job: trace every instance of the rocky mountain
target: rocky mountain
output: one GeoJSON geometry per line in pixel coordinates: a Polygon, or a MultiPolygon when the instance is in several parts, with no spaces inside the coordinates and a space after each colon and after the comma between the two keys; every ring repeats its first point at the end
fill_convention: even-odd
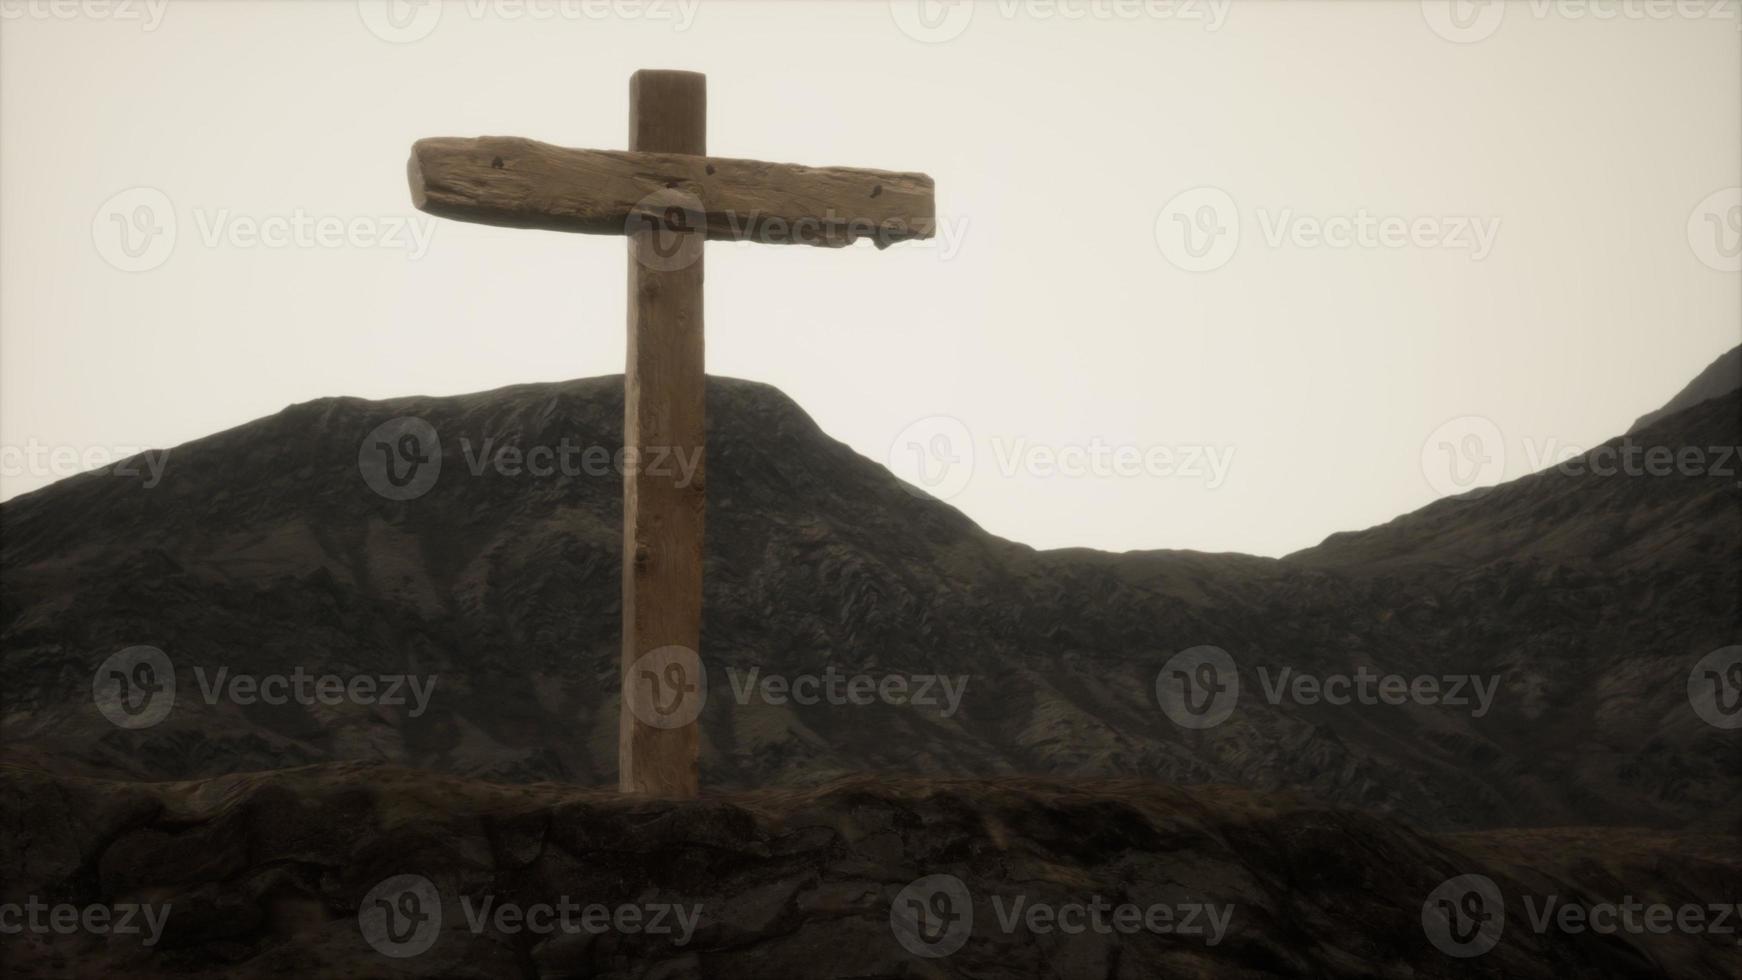
{"type": "Polygon", "coordinates": [[[1662,407],[1641,417],[1629,430],[1629,434],[1640,431],[1666,417],[1683,411],[1705,401],[1721,397],[1742,388],[1742,346],[1737,346],[1719,357],[1662,407]]]}
{"type": "MultiPolygon", "coordinates": [[[[796,404],[764,384],[710,379],[702,781],[709,790],[816,786],[850,773],[1127,778],[1290,791],[1439,829],[1600,825],[1733,830],[1742,811],[1742,746],[1690,706],[1690,679],[1703,657],[1742,640],[1742,509],[1735,463],[1660,476],[1547,471],[1277,560],[1190,552],[1039,551],[994,537],[822,432],[796,404]],[[1239,684],[1230,715],[1216,725],[1182,725],[1168,710],[1169,691],[1195,698],[1239,684]],[[909,703],[829,703],[852,677],[901,681],[909,703]],[[762,683],[815,678],[816,703],[799,703],[762,683]],[[1376,678],[1386,676],[1433,697],[1380,698],[1376,678]],[[1341,680],[1366,685],[1368,703],[1327,701],[1341,680]],[[1225,650],[1227,674],[1203,675],[1195,650],[1225,650]]],[[[505,783],[615,784],[619,576],[621,378],[609,377],[451,397],[319,400],[168,451],[159,481],[124,463],[0,504],[0,752],[7,761],[75,777],[176,780],[362,760],[505,783]],[[384,485],[370,466],[384,422],[417,418],[440,471],[428,487],[384,485]],[[175,691],[166,717],[105,716],[93,692],[120,690],[118,677],[175,691]],[[138,646],[163,653],[141,674],[138,646]]],[[[1626,439],[1676,450],[1739,444],[1735,392],[1667,416],[1626,439]]]]}

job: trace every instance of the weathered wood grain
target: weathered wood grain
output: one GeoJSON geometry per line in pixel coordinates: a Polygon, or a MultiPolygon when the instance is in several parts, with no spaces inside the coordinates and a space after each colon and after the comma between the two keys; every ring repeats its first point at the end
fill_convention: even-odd
{"type": "MultiPolygon", "coordinates": [[[[619,742],[619,782],[621,791],[676,798],[695,798],[699,789],[699,720],[680,724],[706,697],[700,655],[705,497],[705,394],[703,320],[703,250],[698,231],[671,230],[656,222],[631,229],[627,283],[629,288],[624,444],[639,464],[625,467],[622,672],[624,697],[619,742]],[[670,461],[674,452],[697,461],[690,480],[670,461]]],[[[701,155],[706,147],[706,77],[689,72],[639,71],[631,79],[631,148],[701,155]]]]}
{"type": "Polygon", "coordinates": [[[817,168],[706,156],[706,89],[704,76],[690,72],[640,71],[631,78],[631,140],[627,152],[569,149],[514,137],[427,138],[415,144],[406,170],[415,207],[438,216],[499,226],[628,236],[629,248],[624,496],[619,784],[624,792],[693,799],[699,791],[700,714],[707,692],[700,642],[705,501],[705,389],[703,327],[703,261],[707,239],[840,247],[868,238],[879,247],[935,234],[935,183],[923,174],[852,168],[817,168]]]}
{"type": "Polygon", "coordinates": [[[568,232],[620,235],[648,217],[663,218],[675,198],[699,201],[707,239],[839,247],[867,237],[881,248],[904,240],[930,238],[935,232],[935,182],[924,174],[850,168],[820,168],[723,158],[672,151],[675,142],[650,142],[628,152],[562,148],[526,139],[509,137],[443,138],[420,139],[413,147],[407,173],[415,206],[431,214],[477,223],[568,232]]]}

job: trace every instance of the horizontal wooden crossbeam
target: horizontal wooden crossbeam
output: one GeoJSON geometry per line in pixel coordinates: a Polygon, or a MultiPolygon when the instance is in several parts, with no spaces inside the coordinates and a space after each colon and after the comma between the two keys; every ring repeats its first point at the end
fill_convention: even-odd
{"type": "Polygon", "coordinates": [[[840,247],[868,237],[881,248],[905,240],[931,238],[935,231],[934,181],[924,174],[852,168],[821,168],[679,154],[571,149],[513,137],[419,139],[414,145],[407,171],[415,206],[431,214],[475,223],[588,234],[631,234],[648,221],[705,224],[706,239],[840,247]]]}

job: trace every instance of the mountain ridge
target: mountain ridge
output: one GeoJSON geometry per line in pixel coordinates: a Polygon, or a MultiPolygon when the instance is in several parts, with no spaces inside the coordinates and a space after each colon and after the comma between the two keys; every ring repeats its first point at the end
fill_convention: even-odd
{"type": "Polygon", "coordinates": [[[1704,401],[1721,397],[1742,387],[1742,344],[1718,357],[1663,406],[1640,417],[1626,433],[1632,435],[1669,416],[1695,406],[1704,401]]]}
{"type": "MultiPolygon", "coordinates": [[[[1039,551],[995,536],[824,433],[798,405],[766,384],[709,378],[709,528],[702,650],[712,671],[702,735],[705,786],[810,785],[854,771],[1119,776],[1296,790],[1443,828],[1594,823],[1721,827],[1741,797],[1718,732],[1691,714],[1680,680],[1700,655],[1737,640],[1734,487],[1707,477],[1614,481],[1554,474],[1509,483],[1476,502],[1440,501],[1425,528],[1331,542],[1284,559],[1192,552],[1039,551]],[[1417,705],[1349,710],[1265,698],[1264,680],[1282,670],[1327,677],[1367,669],[1410,676],[1457,674],[1497,680],[1492,714],[1417,705]],[[832,668],[855,675],[967,677],[959,711],[740,702],[732,682],[750,674],[817,675],[832,668]],[[1182,730],[1157,707],[1157,674],[1171,655],[1208,644],[1230,652],[1246,693],[1229,722],[1205,731],[1182,730]],[[1500,556],[1444,551],[1445,528],[1488,521],[1549,542],[1500,556]],[[1625,549],[1607,541],[1616,514],[1638,512],[1625,549]],[[1610,727],[1599,746],[1584,744],[1593,712],[1610,727]],[[1424,541],[1445,554],[1420,562],[1424,541]]],[[[461,444],[620,446],[621,381],[609,376],[445,398],[320,399],[175,449],[161,485],[147,492],[114,475],[88,474],[0,505],[0,633],[9,685],[0,698],[0,744],[68,772],[136,779],[178,779],[363,758],[494,780],[608,784],[614,780],[621,484],[615,471],[547,479],[472,471],[461,444]],[[205,703],[197,681],[218,671],[268,677],[298,667],[342,675],[428,674],[440,680],[429,709],[205,703]],[[161,726],[119,731],[91,706],[91,673],[115,651],[143,644],[164,649],[188,695],[161,726]],[[375,427],[404,415],[424,416],[441,436],[443,473],[423,497],[396,502],[371,491],[358,467],[359,448],[375,427]]],[[[1661,429],[1667,441],[1735,441],[1734,398],[1684,412],[1661,429]]]]}

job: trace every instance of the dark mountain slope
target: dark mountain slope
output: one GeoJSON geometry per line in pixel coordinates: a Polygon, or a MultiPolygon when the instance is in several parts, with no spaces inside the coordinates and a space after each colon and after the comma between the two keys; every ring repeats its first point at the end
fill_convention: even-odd
{"type": "MultiPolygon", "coordinates": [[[[910,491],[884,469],[824,435],[792,401],[765,385],[711,378],[705,657],[711,698],[702,718],[704,785],[719,788],[816,783],[853,770],[969,775],[1128,776],[1291,789],[1440,827],[1589,823],[1729,827],[1742,804],[1735,741],[1690,710],[1686,683],[1695,660],[1739,638],[1736,552],[1742,540],[1734,478],[1528,477],[1469,502],[1452,501],[1283,561],[1191,553],[1040,552],[989,536],[953,508],[910,491]],[[1492,706],[1328,704],[1265,696],[1280,669],[1328,676],[1365,668],[1407,676],[1473,674],[1495,686],[1492,706]],[[844,672],[964,677],[959,706],[805,705],[735,697],[751,670],[787,676],[844,672]],[[1204,644],[1225,648],[1239,667],[1240,699],[1225,724],[1184,730],[1158,708],[1156,678],[1173,653],[1204,644]]],[[[0,738],[10,759],[95,775],[171,780],[340,760],[378,760],[497,780],[613,784],[617,715],[620,477],[607,469],[567,476],[509,475],[468,465],[490,446],[619,445],[621,380],[613,377],[455,397],[313,402],[173,450],[161,486],[99,472],[0,504],[0,738]],[[427,709],[344,702],[270,705],[202,696],[215,676],[293,674],[433,676],[427,709]],[[174,711],[154,727],[118,729],[92,706],[93,671],[115,652],[142,643],[166,652],[178,685],[174,711]],[[424,418],[440,436],[442,475],[423,497],[395,502],[371,490],[358,466],[370,431],[400,415],[424,418]]],[[[1650,432],[1668,444],[1737,443],[1735,397],[1666,419],[1650,432]]]]}
{"type": "Polygon", "coordinates": [[[1574,460],[1501,485],[1442,500],[1373,529],[1334,534],[1319,546],[1289,555],[1287,561],[1317,568],[1337,568],[1369,574],[1412,566],[1474,567],[1501,561],[1536,561],[1619,574],[1648,573],[1655,569],[1710,576],[1710,584],[1735,583],[1742,568],[1735,549],[1742,537],[1742,459],[1737,450],[1742,423],[1742,392],[1732,392],[1667,418],[1639,432],[1614,439],[1574,460]],[[1687,450],[1685,463],[1674,458],[1687,450]]]}
{"type": "Polygon", "coordinates": [[[1628,431],[1630,435],[1645,429],[1662,419],[1693,407],[1704,401],[1724,396],[1742,388],[1742,346],[1737,346],[1719,357],[1662,407],[1641,417],[1628,431]]]}

